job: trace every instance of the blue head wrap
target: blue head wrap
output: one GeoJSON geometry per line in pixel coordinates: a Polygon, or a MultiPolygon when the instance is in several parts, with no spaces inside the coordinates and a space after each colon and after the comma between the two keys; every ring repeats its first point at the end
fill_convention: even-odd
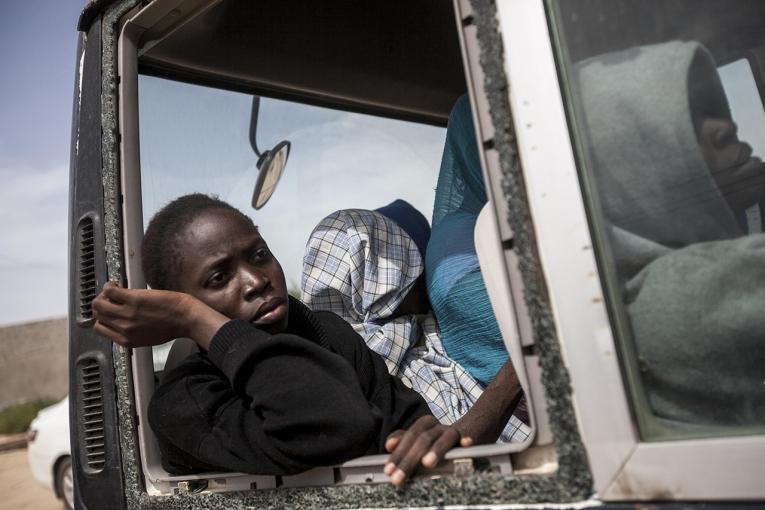
{"type": "Polygon", "coordinates": [[[392,220],[403,230],[408,234],[418,247],[421,256],[424,257],[431,230],[428,222],[424,215],[405,200],[397,199],[384,207],[376,209],[377,212],[392,220]]]}
{"type": "Polygon", "coordinates": [[[508,357],[488,296],[480,270],[474,243],[474,230],[479,213],[487,201],[468,96],[461,96],[449,116],[446,139],[435,197],[432,232],[426,253],[426,275],[429,298],[441,331],[443,345],[448,355],[467,369],[471,375],[485,385],[491,382],[508,357]]]}

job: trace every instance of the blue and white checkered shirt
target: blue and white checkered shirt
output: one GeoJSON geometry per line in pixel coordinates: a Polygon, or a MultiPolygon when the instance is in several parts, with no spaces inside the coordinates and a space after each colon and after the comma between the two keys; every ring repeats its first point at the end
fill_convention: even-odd
{"type": "MultiPolygon", "coordinates": [[[[350,209],[338,211],[324,218],[314,230],[307,244],[301,281],[302,299],[312,310],[330,311],[342,317],[363,337],[370,348],[383,357],[390,373],[399,377],[424,398],[433,414],[441,423],[452,424],[467,412],[483,392],[482,386],[461,366],[447,356],[442,346],[436,321],[430,313],[423,316],[405,315],[390,319],[424,269],[422,257],[414,241],[394,222],[374,211],[350,209]]],[[[529,426],[513,414],[502,433],[498,442],[521,442],[529,437],[529,426]]]]}

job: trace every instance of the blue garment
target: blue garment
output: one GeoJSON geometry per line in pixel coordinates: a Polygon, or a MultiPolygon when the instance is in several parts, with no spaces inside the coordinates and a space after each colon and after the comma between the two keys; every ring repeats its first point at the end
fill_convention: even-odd
{"type": "Polygon", "coordinates": [[[376,209],[377,212],[392,220],[403,230],[407,233],[417,246],[422,257],[424,257],[431,231],[430,225],[424,215],[405,200],[397,199],[384,207],[376,209]]]}
{"type": "Polygon", "coordinates": [[[492,309],[479,267],[474,241],[474,231],[479,213],[487,201],[468,97],[463,95],[458,100],[450,114],[435,199],[431,235],[426,254],[426,282],[431,305],[441,331],[443,347],[448,355],[468,370],[470,374],[484,385],[488,385],[509,357],[492,309]]]}

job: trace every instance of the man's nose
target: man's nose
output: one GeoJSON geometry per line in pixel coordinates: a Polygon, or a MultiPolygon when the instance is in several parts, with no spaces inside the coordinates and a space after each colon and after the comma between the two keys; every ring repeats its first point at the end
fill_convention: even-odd
{"type": "Polygon", "coordinates": [[[270,281],[264,273],[256,268],[246,268],[242,270],[243,291],[246,299],[253,299],[262,293],[269,285],[270,281]]]}

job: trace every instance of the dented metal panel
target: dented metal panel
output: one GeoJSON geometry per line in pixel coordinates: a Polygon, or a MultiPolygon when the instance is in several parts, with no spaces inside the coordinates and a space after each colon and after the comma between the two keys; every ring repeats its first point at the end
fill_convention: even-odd
{"type": "Polygon", "coordinates": [[[112,368],[113,364],[111,344],[102,340],[93,332],[91,320],[83,316],[83,303],[87,315],[87,306],[93,289],[98,288],[106,279],[106,264],[104,258],[104,234],[102,212],[103,192],[101,182],[101,56],[100,19],[95,19],[88,34],[81,34],[78,49],[79,58],[73,108],[70,182],[69,239],[69,364],[71,368],[69,375],[71,448],[76,486],[74,496],[86,506],[97,500],[114,509],[125,507],[120,469],[121,463],[118,435],[118,414],[113,404],[116,392],[112,368]],[[88,370],[86,379],[78,369],[86,366],[88,370]],[[81,269],[87,272],[85,280],[80,280],[81,269]],[[88,228],[85,236],[82,228],[86,223],[88,228]],[[83,283],[89,288],[83,293],[83,283]]]}

